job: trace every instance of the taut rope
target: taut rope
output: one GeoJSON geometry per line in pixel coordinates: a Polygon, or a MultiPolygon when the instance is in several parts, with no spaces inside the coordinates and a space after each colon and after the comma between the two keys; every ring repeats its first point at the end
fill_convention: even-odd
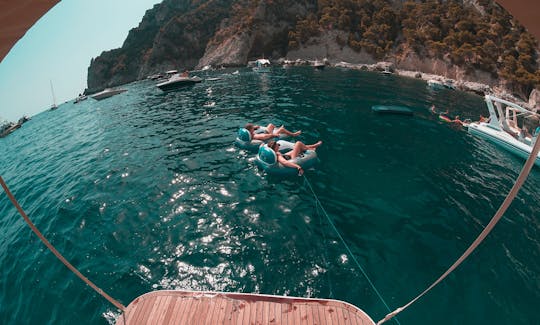
{"type": "Polygon", "coordinates": [[[0,175],[0,183],[10,200],[32,230],[54,255],[67,267],[89,286],[123,312],[125,312],[126,307],[110,296],[92,282],[82,274],[59,253],[55,248],[42,234],[36,227],[29,218],[19,204],[8,188],[2,177],[0,175]]]}
{"type": "Polygon", "coordinates": [[[391,319],[396,315],[410,306],[439,283],[460,265],[479,245],[492,230],[501,218],[516,196],[524,182],[528,176],[534,164],[540,150],[540,140],[535,143],[532,151],[524,165],[516,181],[503,202],[498,210],[488,224],[475,240],[456,262],[442,275],[432,284],[425,290],[415,298],[405,305],[388,314],[385,318],[379,321],[376,325],[379,325],[391,319]]]}
{"type": "MultiPolygon", "coordinates": [[[[335,232],[338,236],[351,258],[355,263],[358,268],[362,273],[376,294],[388,311],[391,310],[382,296],[377,289],[374,284],[371,280],[354,255],[342,236],[322,205],[320,201],[307,178],[304,173],[304,179],[315,199],[316,204],[318,204],[335,232]]],[[[399,324],[401,324],[396,317],[395,321],[399,324]]]]}

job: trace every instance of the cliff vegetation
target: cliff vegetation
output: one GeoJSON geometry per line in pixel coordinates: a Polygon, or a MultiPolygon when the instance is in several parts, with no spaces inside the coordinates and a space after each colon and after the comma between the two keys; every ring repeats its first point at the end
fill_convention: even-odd
{"type": "MultiPolygon", "coordinates": [[[[332,40],[341,50],[348,49],[352,53],[367,53],[372,59],[395,62],[398,67],[400,61],[410,57],[443,62],[449,67],[458,67],[470,80],[480,73],[488,75],[502,86],[525,99],[540,83],[538,42],[502,8],[491,0],[426,0],[420,1],[370,0],[165,0],[147,12],[139,26],[131,30],[122,47],[103,53],[91,62],[88,73],[88,86],[91,91],[144,78],[150,74],[167,70],[200,67],[209,64],[216,66],[244,66],[248,60],[263,56],[274,60],[309,46],[328,47],[329,38],[322,35],[332,35],[332,40]]],[[[339,53],[325,53],[329,60],[337,62],[343,59],[339,53]]]]}

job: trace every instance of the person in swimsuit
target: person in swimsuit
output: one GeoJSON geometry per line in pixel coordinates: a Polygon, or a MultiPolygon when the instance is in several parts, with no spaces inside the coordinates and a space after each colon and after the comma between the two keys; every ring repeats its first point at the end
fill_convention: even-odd
{"type": "Polygon", "coordinates": [[[278,162],[287,167],[296,168],[299,176],[303,175],[303,170],[301,166],[295,163],[290,161],[290,160],[295,158],[307,150],[314,150],[322,144],[322,141],[318,141],[316,144],[307,145],[300,141],[297,141],[294,145],[293,149],[283,154],[279,153],[279,143],[273,140],[268,142],[268,147],[272,149],[276,154],[278,162]]]}
{"type": "Polygon", "coordinates": [[[247,123],[244,128],[250,132],[252,140],[258,140],[265,141],[273,138],[278,137],[283,134],[294,137],[300,135],[301,131],[292,132],[288,130],[283,126],[276,128],[271,122],[266,128],[266,133],[255,133],[255,130],[259,129],[261,126],[250,123],[247,123]]]}

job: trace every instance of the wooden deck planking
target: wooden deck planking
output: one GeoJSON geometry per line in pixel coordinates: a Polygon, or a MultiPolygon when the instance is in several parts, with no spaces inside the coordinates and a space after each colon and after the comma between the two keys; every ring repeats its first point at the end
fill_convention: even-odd
{"type": "Polygon", "coordinates": [[[196,324],[204,325],[208,324],[247,325],[267,324],[278,325],[296,324],[315,325],[372,325],[376,324],[364,312],[350,304],[336,300],[314,299],[251,294],[174,291],[164,290],[145,294],[135,299],[126,309],[124,314],[117,319],[116,325],[124,325],[123,317],[126,319],[125,325],[163,324],[196,324]]]}

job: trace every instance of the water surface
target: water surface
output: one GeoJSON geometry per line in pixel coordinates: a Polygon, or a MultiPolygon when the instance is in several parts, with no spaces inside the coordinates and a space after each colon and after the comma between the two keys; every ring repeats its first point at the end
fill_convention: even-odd
{"type": "MultiPolygon", "coordinates": [[[[207,73],[206,77],[220,77],[185,90],[163,93],[149,80],[126,85],[128,91],[105,100],[63,104],[56,110],[39,114],[12,135],[0,140],[0,173],[33,221],[62,254],[103,290],[126,305],[140,294],[159,289],[214,290],[342,299],[360,307],[378,321],[387,311],[358,269],[326,219],[302,177],[270,178],[256,167],[253,154],[236,148],[233,144],[237,128],[247,122],[283,124],[293,130],[302,129],[301,141],[311,143],[320,139],[325,143],[318,150],[320,164],[305,174],[325,209],[391,309],[405,304],[440,276],[477,236],[501,204],[524,161],[441,121],[429,113],[430,105],[473,120],[487,111],[481,97],[459,92],[429,90],[423,81],[365,72],[336,69],[316,71],[306,68],[274,69],[270,74],[257,74],[243,69],[238,76],[227,70],[207,73]],[[374,114],[371,105],[403,105],[414,109],[414,117],[374,114]]],[[[486,241],[454,274],[398,317],[402,324],[530,324],[538,322],[536,310],[540,299],[540,193],[540,173],[536,167],[507,213],[486,241]]],[[[109,324],[118,313],[113,306],[78,279],[46,249],[24,223],[4,195],[0,195],[0,264],[3,268],[0,279],[0,322],[6,324],[109,324]]]]}

